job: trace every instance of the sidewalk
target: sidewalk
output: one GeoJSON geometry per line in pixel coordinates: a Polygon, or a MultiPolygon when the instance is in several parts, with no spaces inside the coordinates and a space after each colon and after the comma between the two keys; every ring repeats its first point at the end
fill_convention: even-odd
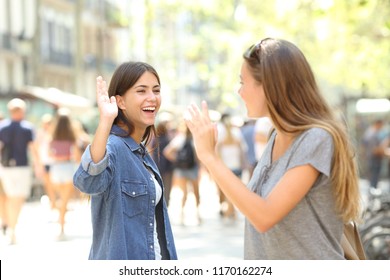
{"type": "MultiPolygon", "coordinates": [[[[88,200],[71,200],[66,218],[65,239],[58,240],[58,234],[60,230],[57,222],[58,214],[50,209],[47,198],[43,197],[41,201],[27,202],[22,210],[17,230],[17,245],[7,245],[7,239],[0,233],[0,258],[17,260],[20,256],[33,260],[38,259],[54,258],[60,260],[87,260],[91,243],[92,230],[90,220],[90,206],[88,200]]],[[[181,190],[173,187],[169,212],[179,259],[188,261],[209,259],[214,260],[243,259],[243,240],[244,218],[239,212],[236,220],[222,219],[219,215],[219,202],[218,193],[214,184],[208,184],[202,183],[200,189],[201,198],[200,213],[202,221],[199,225],[195,213],[195,199],[192,193],[189,193],[187,202],[184,209],[185,219],[182,224],[180,218],[181,190]]]]}
{"type": "MultiPolygon", "coordinates": [[[[50,210],[49,204],[44,197],[41,201],[27,202],[22,210],[17,230],[18,243],[14,245],[7,245],[5,237],[0,233],[0,259],[9,259],[16,260],[21,257],[29,259],[55,259],[60,261],[73,260],[87,260],[91,243],[91,233],[92,235],[89,200],[75,200],[70,203],[66,219],[66,238],[58,240],[59,227],[56,213],[50,210]]],[[[188,201],[184,208],[185,220],[183,225],[180,220],[181,191],[176,187],[172,189],[171,204],[169,208],[169,212],[179,259],[187,261],[243,260],[244,218],[237,210],[237,220],[222,219],[219,214],[219,201],[217,189],[213,183],[203,182],[200,188],[201,202],[200,207],[201,225],[197,221],[195,211],[195,198],[191,192],[188,196],[188,201]]],[[[367,182],[362,180],[360,184],[364,202],[367,198],[368,188],[367,182]]],[[[382,182],[381,188],[388,189],[388,182],[382,182]]]]}

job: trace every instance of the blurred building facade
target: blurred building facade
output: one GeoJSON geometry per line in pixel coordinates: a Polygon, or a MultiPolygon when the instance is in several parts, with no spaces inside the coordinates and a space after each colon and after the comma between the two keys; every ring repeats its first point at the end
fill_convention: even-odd
{"type": "Polygon", "coordinates": [[[127,44],[128,37],[122,35],[129,33],[118,32],[123,27],[120,22],[123,12],[119,5],[124,1],[90,0],[0,0],[0,95],[3,97],[12,95],[25,85],[30,85],[45,88],[52,87],[89,98],[95,98],[95,77],[99,75],[110,77],[115,68],[122,60],[121,54],[115,46],[127,44]]]}

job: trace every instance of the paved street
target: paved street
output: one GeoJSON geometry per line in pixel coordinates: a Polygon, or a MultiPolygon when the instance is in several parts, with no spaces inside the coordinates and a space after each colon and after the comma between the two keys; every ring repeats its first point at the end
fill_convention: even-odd
{"type": "MultiPolygon", "coordinates": [[[[59,260],[87,260],[91,241],[90,206],[88,200],[73,200],[69,207],[69,211],[66,217],[66,237],[59,239],[58,234],[60,229],[57,223],[58,213],[50,209],[47,198],[43,197],[40,201],[27,202],[22,210],[17,230],[17,245],[8,245],[5,237],[0,234],[0,259],[16,259],[20,256],[43,259],[50,258],[55,258],[59,260]]],[[[244,219],[240,213],[236,220],[222,219],[219,215],[219,200],[217,191],[214,185],[202,183],[200,191],[201,195],[200,215],[202,220],[199,225],[195,212],[195,199],[192,193],[188,194],[188,199],[184,209],[184,223],[181,223],[181,190],[173,187],[171,202],[169,209],[170,216],[173,228],[178,255],[181,260],[202,260],[209,259],[226,260],[243,259],[243,233],[244,219]]]]}
{"type": "MultiPolygon", "coordinates": [[[[69,207],[69,211],[66,217],[66,237],[59,240],[58,235],[60,229],[57,223],[57,213],[49,209],[48,200],[44,197],[39,201],[27,202],[22,210],[17,231],[18,244],[9,246],[5,237],[0,233],[0,258],[4,260],[16,260],[21,257],[33,260],[38,258],[44,262],[45,259],[70,260],[87,260],[91,241],[91,231],[89,201],[85,199],[81,200],[73,200],[69,207]]],[[[206,260],[243,260],[243,236],[244,218],[239,212],[236,220],[222,219],[219,214],[219,203],[217,189],[213,183],[203,181],[200,188],[201,202],[200,208],[201,224],[197,221],[195,211],[195,197],[190,193],[184,209],[184,225],[181,221],[181,192],[177,187],[173,188],[169,211],[174,233],[179,259],[187,261],[206,260]]],[[[368,189],[366,183],[362,180],[361,187],[364,198],[368,189]]]]}

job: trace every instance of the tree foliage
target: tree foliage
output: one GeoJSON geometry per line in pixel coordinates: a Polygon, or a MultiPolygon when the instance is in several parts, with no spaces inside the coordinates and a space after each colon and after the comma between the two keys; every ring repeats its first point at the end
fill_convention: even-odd
{"type": "Polygon", "coordinates": [[[269,1],[247,0],[211,0],[189,1],[171,0],[167,1],[157,0],[148,0],[148,54],[153,63],[160,64],[164,72],[164,78],[171,86],[177,101],[186,93],[196,98],[208,100],[215,109],[222,110],[229,108],[237,109],[241,106],[237,93],[242,52],[252,44],[264,37],[277,37],[289,40],[298,45],[306,55],[314,70],[326,96],[331,100],[336,102],[344,95],[367,95],[373,97],[390,96],[390,81],[389,77],[390,61],[390,2],[386,0],[293,0],[285,1],[279,0],[269,1]]]}

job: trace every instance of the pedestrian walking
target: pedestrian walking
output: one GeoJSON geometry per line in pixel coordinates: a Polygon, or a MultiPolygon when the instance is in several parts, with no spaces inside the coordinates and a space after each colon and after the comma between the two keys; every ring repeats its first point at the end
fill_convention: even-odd
{"type": "Polygon", "coordinates": [[[73,122],[70,116],[70,113],[68,109],[63,108],[58,110],[56,118],[53,125],[52,139],[49,145],[49,155],[52,159],[50,174],[50,181],[54,190],[58,195],[59,199],[59,203],[58,207],[59,211],[59,217],[60,231],[59,238],[61,239],[65,238],[65,218],[68,208],[68,203],[74,193],[73,180],[73,176],[76,169],[76,164],[80,163],[80,152],[77,140],[78,140],[76,132],[73,126],[73,122]]]}
{"type": "Polygon", "coordinates": [[[89,259],[123,259],[158,260],[177,259],[175,246],[166,204],[164,198],[163,182],[157,166],[145,148],[150,140],[156,135],[154,125],[157,113],[161,107],[160,79],[155,69],[147,63],[141,62],[127,62],[120,65],[113,75],[107,92],[106,83],[101,77],[97,77],[97,103],[100,114],[99,123],[94,138],[83,154],[81,163],[74,176],[74,185],[81,191],[91,196],[92,229],[93,228],[92,246],[89,259]]]}
{"type": "Polygon", "coordinates": [[[271,120],[267,117],[263,117],[256,119],[255,128],[255,134],[254,138],[255,144],[255,152],[256,160],[259,161],[264,151],[268,141],[269,136],[269,132],[270,134],[272,128],[272,124],[271,120]]]}
{"type": "MultiPolygon", "coordinates": [[[[232,125],[231,116],[228,114],[223,114],[219,123],[218,130],[218,140],[216,146],[217,152],[219,156],[224,163],[235,175],[241,179],[243,170],[245,166],[245,154],[247,147],[244,138],[240,129],[232,125]]],[[[219,196],[221,209],[220,212],[221,216],[234,219],[236,218],[236,212],[234,206],[231,201],[227,198],[220,188],[218,188],[219,192],[219,196]]]]}
{"type": "Polygon", "coordinates": [[[41,162],[44,166],[44,170],[42,180],[43,187],[46,195],[49,200],[51,209],[53,210],[56,209],[56,195],[51,182],[50,177],[50,170],[53,158],[49,155],[50,151],[50,143],[52,140],[52,131],[53,125],[52,127],[53,121],[52,123],[53,116],[50,114],[46,114],[41,117],[41,124],[37,131],[35,141],[36,149],[38,150],[41,162]]]}
{"type": "Polygon", "coordinates": [[[183,121],[179,126],[176,134],[163,151],[164,156],[172,162],[174,163],[173,180],[173,184],[179,187],[183,192],[181,207],[181,223],[185,224],[185,215],[184,210],[188,196],[191,190],[195,197],[197,223],[201,223],[202,221],[199,208],[200,202],[199,181],[200,183],[199,164],[196,156],[192,138],[190,131],[183,121]]]}
{"type": "Polygon", "coordinates": [[[171,140],[170,125],[170,121],[161,121],[156,128],[156,136],[153,140],[151,144],[152,150],[152,155],[153,159],[156,163],[161,174],[164,186],[164,192],[167,205],[169,207],[170,197],[172,187],[173,173],[174,167],[173,163],[164,155],[163,151],[168,144],[171,140]],[[158,148],[152,148],[156,146],[158,148]]]}
{"type": "Polygon", "coordinates": [[[3,188],[5,193],[5,201],[7,217],[8,234],[10,239],[10,244],[15,244],[17,235],[16,230],[20,212],[26,200],[31,194],[33,174],[30,163],[33,163],[35,174],[38,178],[42,177],[43,170],[38,153],[34,144],[34,128],[32,124],[25,119],[26,109],[26,103],[21,99],[15,98],[8,102],[7,107],[11,118],[3,120],[0,124],[1,158],[2,168],[2,172],[1,176],[3,188]],[[29,154],[32,157],[30,162],[29,154]]]}
{"type": "Polygon", "coordinates": [[[247,186],[224,164],[215,151],[215,126],[210,120],[206,101],[202,103],[202,110],[192,103],[187,112],[186,122],[193,135],[198,156],[223,192],[246,217],[244,251],[244,259],[344,259],[344,253],[341,244],[344,224],[359,217],[359,192],[357,171],[353,148],[350,143],[345,128],[332,111],[320,93],[311,68],[302,52],[293,44],[285,40],[267,38],[249,48],[244,54],[240,77],[241,86],[238,92],[247,106],[248,117],[257,118],[268,116],[275,128],[271,134],[267,145],[250,181],[247,186]]]}

